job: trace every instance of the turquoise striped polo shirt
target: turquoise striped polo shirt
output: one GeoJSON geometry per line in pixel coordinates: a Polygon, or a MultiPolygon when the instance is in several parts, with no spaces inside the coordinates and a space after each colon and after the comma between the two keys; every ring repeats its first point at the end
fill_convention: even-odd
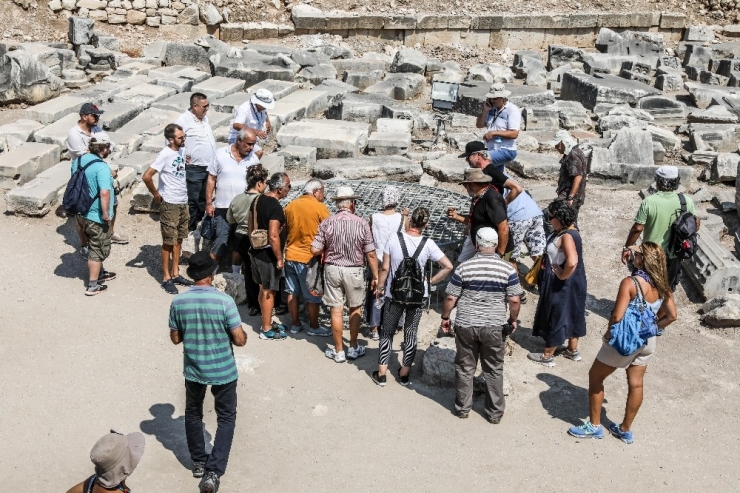
{"type": "Polygon", "coordinates": [[[230,331],[241,325],[240,315],[232,298],[212,287],[193,286],[187,291],[176,296],[171,303],[169,321],[170,330],[181,330],[184,347],[184,376],[186,380],[207,385],[223,385],[235,381],[238,377],[230,336],[230,331]]]}

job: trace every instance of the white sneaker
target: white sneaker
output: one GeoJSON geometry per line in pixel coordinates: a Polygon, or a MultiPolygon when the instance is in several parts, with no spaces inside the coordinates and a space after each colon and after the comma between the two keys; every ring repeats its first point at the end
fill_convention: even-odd
{"type": "Polygon", "coordinates": [[[290,333],[293,334],[297,334],[303,330],[303,326],[301,325],[292,325],[290,329],[290,333]]]}
{"type": "Polygon", "coordinates": [[[346,361],[345,351],[341,351],[337,353],[334,349],[326,349],[325,354],[328,358],[333,359],[337,363],[341,363],[346,361]]]}
{"type": "Polygon", "coordinates": [[[354,360],[365,355],[365,347],[360,345],[356,348],[349,347],[347,351],[347,358],[351,360],[354,360]]]}

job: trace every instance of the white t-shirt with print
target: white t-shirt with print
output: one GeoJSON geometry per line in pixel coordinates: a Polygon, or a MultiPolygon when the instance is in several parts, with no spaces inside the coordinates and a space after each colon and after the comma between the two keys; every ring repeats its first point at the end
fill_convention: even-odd
{"type": "Polygon", "coordinates": [[[246,158],[238,162],[233,156],[231,144],[226,146],[219,148],[216,152],[216,159],[207,169],[208,173],[216,177],[216,189],[214,203],[215,208],[228,208],[233,198],[245,191],[247,186],[246,175],[247,168],[260,162],[253,150],[246,158]]]}
{"type": "Polygon", "coordinates": [[[187,187],[185,165],[185,161],[183,157],[183,150],[175,151],[168,147],[164,147],[160,152],[151,167],[159,173],[158,191],[162,197],[164,202],[176,205],[188,204],[187,187]]]}
{"type": "MultiPolygon", "coordinates": [[[[391,289],[394,275],[404,257],[402,248],[399,242],[398,234],[392,234],[389,239],[384,249],[384,255],[390,255],[390,271],[386,281],[385,292],[387,298],[392,298],[391,289]]],[[[441,250],[431,238],[427,238],[427,240],[417,259],[424,277],[426,262],[430,260],[437,262],[445,256],[441,250]]],[[[423,237],[414,237],[402,232],[406,247],[409,257],[413,256],[423,237]]],[[[425,297],[429,296],[427,283],[425,281],[425,297]]]]}

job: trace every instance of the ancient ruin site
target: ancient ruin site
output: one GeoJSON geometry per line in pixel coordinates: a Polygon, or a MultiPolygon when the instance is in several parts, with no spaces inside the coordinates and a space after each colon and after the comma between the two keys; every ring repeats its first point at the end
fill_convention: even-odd
{"type": "MultiPolygon", "coordinates": [[[[190,109],[193,93],[208,97],[207,117],[217,148],[228,146],[236,109],[268,90],[270,131],[260,142],[262,168],[289,175],[293,189],[280,203],[287,206],[313,177],[323,181],[330,213],[338,211],[333,198],[348,186],[360,197],[355,214],[366,219],[383,208],[383,189],[391,183],[400,191],[399,209],[426,207],[431,215],[425,232],[456,267],[468,229],[448,217],[448,207],[466,213],[472,204],[466,188],[466,143],[486,141],[488,128],[477,124],[487,100],[503,97],[522,111],[514,156],[504,170],[544,212],[558,196],[562,141],[581,150],[587,159],[586,195],[577,222],[587,283],[586,336],[579,339],[580,362],[557,356],[554,367],[533,364],[527,354],[543,352],[544,340],[532,334],[539,297],[537,286],[526,286],[516,331],[506,340],[503,376],[507,410],[498,425],[484,419],[486,382],[478,365],[471,418],[456,417],[455,338],[439,337],[447,280],[432,289],[418,329],[418,347],[407,385],[398,385],[403,335],[396,336],[385,388],[374,384],[380,347],[363,321],[359,341],[367,356],[340,365],[324,356],[335,340],[299,332],[278,342],[263,340],[261,315],[247,306],[244,274],[223,259],[213,285],[235,301],[248,343],[232,349],[238,372],[238,418],[221,492],[441,491],[735,491],[740,477],[740,259],[740,0],[511,2],[384,0],[374,3],[326,0],[3,0],[0,55],[0,247],[3,255],[0,366],[5,391],[0,403],[0,491],[66,491],[95,472],[90,449],[108,430],[143,434],[146,450],[125,484],[134,492],[199,492],[186,437],[182,345],[174,346],[168,337],[172,295],[162,290],[160,203],[142,178],[167,143],[164,129],[190,109]],[[641,202],[657,192],[656,171],[665,165],[678,172],[680,193],[692,201],[701,224],[694,255],[682,263],[682,276],[673,296],[678,318],[663,331],[644,379],[644,400],[633,426],[635,441],[576,439],[567,432],[589,418],[589,369],[602,345],[620,284],[630,273],[620,259],[641,202]],[[102,111],[98,122],[113,144],[105,159],[116,179],[115,231],[129,240],[112,245],[104,268],[118,274],[101,296],[87,297],[88,263],[80,254],[76,218],[61,207],[74,161],[67,138],[87,102],[102,111]]],[[[620,369],[606,379],[602,424],[620,424],[629,390],[625,373],[620,369]]],[[[185,273],[191,256],[208,248],[199,228],[183,241],[179,272],[185,273]]],[[[203,408],[207,449],[216,438],[217,417],[210,391],[203,408]]],[[[525,249],[514,261],[522,278],[534,264],[525,249]]],[[[272,321],[291,326],[291,315],[277,310],[272,321]]],[[[320,324],[329,326],[329,308],[320,308],[320,324]]]]}

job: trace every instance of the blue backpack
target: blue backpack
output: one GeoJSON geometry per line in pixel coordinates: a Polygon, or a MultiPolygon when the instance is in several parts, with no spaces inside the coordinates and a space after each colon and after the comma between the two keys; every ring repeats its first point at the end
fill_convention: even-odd
{"type": "Polygon", "coordinates": [[[644,346],[649,338],[654,337],[658,334],[657,320],[655,315],[645,302],[644,295],[640,286],[634,277],[631,277],[637,292],[635,298],[631,300],[622,319],[611,326],[611,337],[608,342],[621,356],[629,356],[644,346]]]}
{"type": "Polygon", "coordinates": [[[90,197],[90,190],[85,171],[90,166],[98,162],[105,162],[100,159],[95,159],[84,166],[80,166],[81,157],[77,157],[77,162],[78,168],[72,175],[65,190],[62,205],[63,209],[70,215],[83,214],[87,214],[92,205],[97,198],[99,194],[94,197],[90,197]]]}

